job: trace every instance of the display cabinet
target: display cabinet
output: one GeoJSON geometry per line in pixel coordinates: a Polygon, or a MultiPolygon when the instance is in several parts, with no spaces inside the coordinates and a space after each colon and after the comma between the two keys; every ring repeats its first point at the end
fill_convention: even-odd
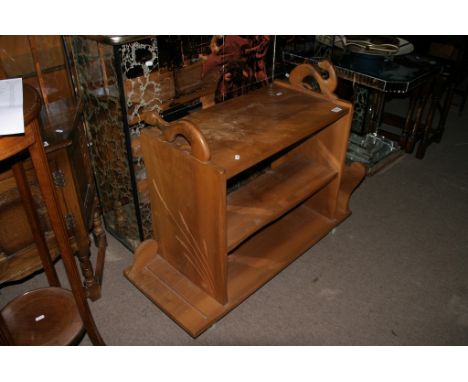
{"type": "Polygon", "coordinates": [[[146,170],[141,149],[142,145],[141,132],[148,127],[141,115],[147,112],[154,112],[167,121],[174,121],[199,108],[218,103],[266,85],[275,75],[275,51],[277,38],[272,36],[70,36],[67,40],[83,100],[85,104],[85,112],[91,143],[93,166],[107,230],[133,251],[142,240],[152,237],[152,219],[146,170]]]}

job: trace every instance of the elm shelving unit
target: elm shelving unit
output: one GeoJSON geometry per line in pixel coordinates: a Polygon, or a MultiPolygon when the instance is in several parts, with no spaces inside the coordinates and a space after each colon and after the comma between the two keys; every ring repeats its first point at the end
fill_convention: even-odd
{"type": "Polygon", "coordinates": [[[276,81],[267,87],[197,112],[171,124],[160,123],[158,128],[146,129],[142,136],[143,154],[148,173],[154,226],[154,240],[144,241],[136,251],[133,264],[125,272],[126,277],[149,298],[191,335],[196,337],[263,285],[323,237],[350,214],[348,203],[351,193],[364,177],[365,169],[361,164],[344,165],[352,114],[352,105],[335,97],[336,77],[330,62],[320,62],[321,71],[329,72],[326,81],[312,65],[300,65],[291,73],[289,82],[276,81]],[[321,87],[321,94],[308,89],[302,80],[308,76],[314,77],[321,87]]]}

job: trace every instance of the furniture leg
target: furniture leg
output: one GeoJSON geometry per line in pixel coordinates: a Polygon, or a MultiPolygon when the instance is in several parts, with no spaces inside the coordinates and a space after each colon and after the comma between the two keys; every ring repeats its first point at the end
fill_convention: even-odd
{"type": "Polygon", "coordinates": [[[459,108],[458,115],[461,116],[463,112],[467,97],[468,97],[468,84],[466,85],[465,85],[463,90],[462,93],[462,97],[461,102],[459,108]]]}
{"type": "Polygon", "coordinates": [[[12,165],[13,174],[15,178],[20,196],[25,210],[35,243],[36,243],[38,253],[44,268],[44,270],[50,286],[60,286],[60,282],[54,267],[45,238],[42,232],[36,210],[34,207],[34,203],[27,181],[23,165],[21,161],[18,161],[12,165]]]}
{"type": "Polygon", "coordinates": [[[118,199],[114,203],[115,221],[115,225],[117,230],[121,230],[124,228],[125,224],[125,216],[122,204],[118,199]]]}
{"type": "Polygon", "coordinates": [[[368,115],[368,106],[370,97],[369,90],[364,87],[357,85],[353,86],[353,102],[354,110],[352,124],[352,130],[359,134],[366,134],[368,131],[370,123],[370,119],[368,115]]]}
{"type": "Polygon", "coordinates": [[[381,121],[382,113],[384,106],[385,94],[382,92],[374,91],[371,97],[371,102],[372,113],[370,121],[369,131],[367,132],[373,133],[377,133],[381,121]]]}
{"type": "Polygon", "coordinates": [[[82,274],[84,278],[84,282],[83,283],[86,290],[87,296],[93,301],[99,299],[100,295],[100,285],[96,280],[92,265],[90,259],[90,253],[89,249],[85,252],[79,251],[77,252],[80,266],[82,274]]]}
{"type": "Polygon", "coordinates": [[[421,133],[421,121],[428,101],[431,97],[430,95],[432,92],[431,87],[432,89],[432,82],[429,86],[424,88],[420,94],[420,96],[422,92],[422,96],[418,97],[417,103],[415,120],[412,124],[412,128],[408,138],[405,150],[407,153],[411,153],[414,149],[415,144],[417,143],[420,137],[421,133]]]}
{"type": "Polygon", "coordinates": [[[415,91],[413,91],[410,97],[408,111],[406,117],[405,123],[401,134],[399,143],[402,148],[406,148],[410,134],[411,128],[413,121],[413,116],[416,109],[417,101],[420,95],[420,87],[415,91]]]}
{"type": "Polygon", "coordinates": [[[426,148],[429,143],[431,130],[432,129],[433,119],[439,101],[437,95],[434,95],[432,98],[431,104],[427,118],[424,127],[424,132],[420,142],[417,149],[416,156],[418,159],[422,159],[424,157],[426,148]]]}
{"type": "Polygon", "coordinates": [[[95,244],[98,249],[97,260],[96,258],[95,278],[100,286],[102,285],[102,281],[106,248],[107,248],[107,241],[105,232],[103,228],[102,212],[98,200],[96,196],[95,203],[93,221],[93,235],[95,244]]]}
{"type": "Polygon", "coordinates": [[[76,265],[69,241],[64,218],[58,206],[58,201],[47,160],[42,143],[42,139],[39,133],[39,129],[38,120],[32,121],[35,138],[35,143],[29,147],[29,150],[35,170],[37,175],[39,186],[43,195],[49,217],[63,261],[70,285],[86,330],[93,344],[98,345],[104,345],[104,342],[98,331],[90,310],[84,288],[81,284],[81,280],[76,265]]]}
{"type": "Polygon", "coordinates": [[[93,203],[93,236],[95,245],[98,251],[96,259],[96,266],[94,272],[92,264],[89,247],[85,249],[80,249],[78,252],[78,257],[82,273],[84,277],[84,285],[86,289],[87,295],[93,302],[101,297],[101,289],[105,255],[107,244],[105,232],[102,226],[102,215],[97,197],[96,197],[93,203]]]}
{"type": "Polygon", "coordinates": [[[454,86],[455,85],[451,84],[448,89],[445,101],[443,104],[441,111],[440,119],[438,124],[437,131],[436,135],[434,139],[436,142],[440,142],[441,139],[445,128],[445,125],[448,115],[452,102],[454,94],[454,86]]]}

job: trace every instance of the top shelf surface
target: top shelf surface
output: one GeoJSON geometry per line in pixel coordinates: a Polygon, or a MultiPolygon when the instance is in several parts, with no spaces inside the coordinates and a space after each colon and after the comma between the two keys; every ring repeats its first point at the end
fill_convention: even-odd
{"type": "Polygon", "coordinates": [[[249,168],[253,165],[261,161],[299,141],[306,138],[337,120],[350,111],[317,94],[309,94],[291,89],[276,82],[273,84],[240,97],[235,98],[189,115],[184,119],[192,121],[200,129],[208,144],[211,154],[211,163],[216,166],[225,170],[227,179],[249,168]]]}

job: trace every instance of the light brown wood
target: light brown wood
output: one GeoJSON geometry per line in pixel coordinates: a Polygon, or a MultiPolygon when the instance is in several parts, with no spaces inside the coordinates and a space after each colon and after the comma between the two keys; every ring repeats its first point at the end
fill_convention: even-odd
{"type": "Polygon", "coordinates": [[[202,134],[191,121],[183,120],[178,123],[170,126],[163,130],[163,135],[165,140],[171,143],[174,142],[177,136],[181,136],[187,141],[191,151],[191,155],[200,161],[205,162],[210,159],[210,151],[206,142],[202,134]]]}
{"type": "MultiPolygon", "coordinates": [[[[226,270],[225,259],[221,257],[213,257],[212,254],[226,251],[224,226],[214,226],[212,222],[225,219],[225,195],[223,175],[220,170],[198,159],[163,139],[149,139],[143,137],[143,151],[146,167],[151,169],[150,190],[151,202],[153,215],[154,235],[158,240],[162,256],[171,264],[182,272],[191,280],[223,304],[226,297],[226,270]],[[193,207],[200,205],[209,206],[203,214],[194,214],[193,207]],[[173,179],[177,179],[178,186],[174,188],[173,179]],[[151,154],[158,151],[158,155],[151,154]]],[[[158,131],[148,131],[148,133],[160,135],[158,131]]]]}
{"type": "Polygon", "coordinates": [[[226,178],[230,178],[266,159],[280,151],[322,129],[342,117],[349,110],[343,108],[337,112],[331,111],[336,105],[326,98],[312,93],[303,93],[275,82],[271,86],[225,102],[193,114],[186,118],[200,129],[210,149],[212,165],[224,169],[226,173],[226,178]]]}
{"type": "Polygon", "coordinates": [[[235,247],[261,228],[281,216],[295,206],[302,202],[313,192],[330,183],[337,173],[328,167],[299,158],[295,158],[275,169],[271,169],[265,174],[253,180],[246,185],[230,193],[227,199],[227,224],[228,230],[227,239],[229,252],[235,247]]]}
{"type": "Polygon", "coordinates": [[[322,93],[326,95],[330,99],[335,99],[339,98],[334,93],[337,86],[337,76],[330,61],[328,60],[323,60],[318,63],[318,69],[312,65],[301,65],[297,67],[291,72],[289,80],[291,84],[296,87],[302,87],[308,89],[309,87],[303,82],[305,78],[309,76],[315,79],[319,86],[322,93]],[[326,73],[327,76],[326,80],[322,75],[322,71],[326,73]]]}
{"type": "MultiPolygon", "coordinates": [[[[29,129],[25,129],[25,133],[20,136],[2,136],[0,140],[0,161],[11,157],[17,153],[24,150],[34,143],[35,137],[33,131],[29,129]]],[[[23,98],[24,110],[23,108],[24,122],[25,126],[31,123],[38,115],[41,106],[40,100],[36,92],[27,90],[23,92],[23,98]]]]}
{"type": "Polygon", "coordinates": [[[270,86],[200,111],[172,124],[159,124],[158,128],[142,130],[141,144],[149,180],[155,241],[144,242],[136,252],[134,264],[124,272],[127,278],[192,336],[197,336],[239,304],[313,245],[350,214],[348,205],[350,194],[364,177],[365,169],[360,165],[345,166],[345,156],[352,115],[352,105],[336,98],[333,92],[336,86],[336,77],[330,63],[320,63],[329,73],[327,81],[323,81],[315,68],[300,65],[291,74],[291,83],[275,82],[270,86]],[[322,94],[315,93],[302,84],[305,77],[311,75],[320,83],[322,94]]]}

